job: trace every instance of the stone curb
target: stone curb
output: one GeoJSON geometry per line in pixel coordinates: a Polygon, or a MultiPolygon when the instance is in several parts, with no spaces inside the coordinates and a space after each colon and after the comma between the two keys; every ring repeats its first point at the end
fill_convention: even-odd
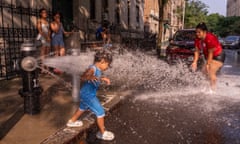
{"type": "MultiPolygon", "coordinates": [[[[53,134],[48,137],[41,142],[40,144],[65,144],[72,143],[83,140],[86,135],[86,132],[90,129],[95,125],[95,117],[93,113],[87,112],[83,115],[82,121],[83,119],[83,125],[82,127],[74,128],[70,128],[66,126],[63,127],[58,130],[53,134]]],[[[102,104],[105,109],[105,110],[107,113],[115,107],[120,101],[120,96],[116,95],[107,95],[106,96],[102,96],[99,98],[104,100],[102,100],[102,104]]]]}

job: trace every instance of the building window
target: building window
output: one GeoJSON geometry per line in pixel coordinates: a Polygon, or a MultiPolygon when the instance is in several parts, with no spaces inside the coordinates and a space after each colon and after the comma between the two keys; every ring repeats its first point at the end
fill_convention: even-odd
{"type": "Polygon", "coordinates": [[[96,19],[96,13],[95,8],[96,10],[96,4],[95,0],[90,0],[90,19],[96,19]]]}
{"type": "Polygon", "coordinates": [[[140,23],[140,11],[139,6],[136,6],[136,22],[139,23],[140,23]]]}

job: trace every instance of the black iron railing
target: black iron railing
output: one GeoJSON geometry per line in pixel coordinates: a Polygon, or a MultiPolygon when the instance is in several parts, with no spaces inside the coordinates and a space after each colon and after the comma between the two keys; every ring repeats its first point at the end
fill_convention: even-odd
{"type": "MultiPolygon", "coordinates": [[[[20,45],[23,43],[24,39],[32,39],[36,37],[37,33],[36,24],[38,19],[39,13],[39,8],[33,8],[29,6],[28,7],[24,7],[20,5],[18,6],[11,3],[4,2],[4,0],[0,0],[0,80],[13,78],[14,77],[18,76],[18,65],[20,57],[20,45]]],[[[51,15],[50,9],[49,11],[49,18],[51,18],[50,13],[51,15]]]]}

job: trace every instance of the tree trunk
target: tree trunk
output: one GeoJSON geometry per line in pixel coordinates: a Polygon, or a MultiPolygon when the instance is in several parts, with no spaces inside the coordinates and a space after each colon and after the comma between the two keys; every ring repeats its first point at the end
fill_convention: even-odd
{"type": "Polygon", "coordinates": [[[164,0],[158,0],[159,8],[159,29],[158,38],[157,47],[157,51],[159,58],[161,55],[162,42],[163,28],[163,24],[164,10],[164,2],[165,4],[164,0]]]}

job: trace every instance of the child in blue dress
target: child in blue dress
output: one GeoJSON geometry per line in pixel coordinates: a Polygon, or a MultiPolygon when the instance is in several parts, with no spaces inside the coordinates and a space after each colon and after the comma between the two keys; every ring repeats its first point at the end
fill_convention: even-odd
{"type": "Polygon", "coordinates": [[[83,84],[80,91],[80,104],[79,108],[75,113],[72,118],[68,121],[67,126],[70,127],[80,127],[83,125],[82,121],[78,120],[78,118],[82,115],[84,111],[89,110],[93,112],[97,117],[97,122],[99,129],[99,131],[96,136],[100,139],[105,140],[112,140],[114,139],[114,135],[112,132],[108,131],[105,129],[104,120],[105,113],[104,109],[100,103],[100,102],[96,95],[98,89],[101,82],[106,82],[106,84],[110,85],[110,81],[108,78],[104,77],[101,76],[103,71],[107,70],[112,61],[112,55],[104,51],[100,51],[95,54],[94,64],[89,67],[83,74],[81,77],[81,82],[82,80],[83,84]]]}

